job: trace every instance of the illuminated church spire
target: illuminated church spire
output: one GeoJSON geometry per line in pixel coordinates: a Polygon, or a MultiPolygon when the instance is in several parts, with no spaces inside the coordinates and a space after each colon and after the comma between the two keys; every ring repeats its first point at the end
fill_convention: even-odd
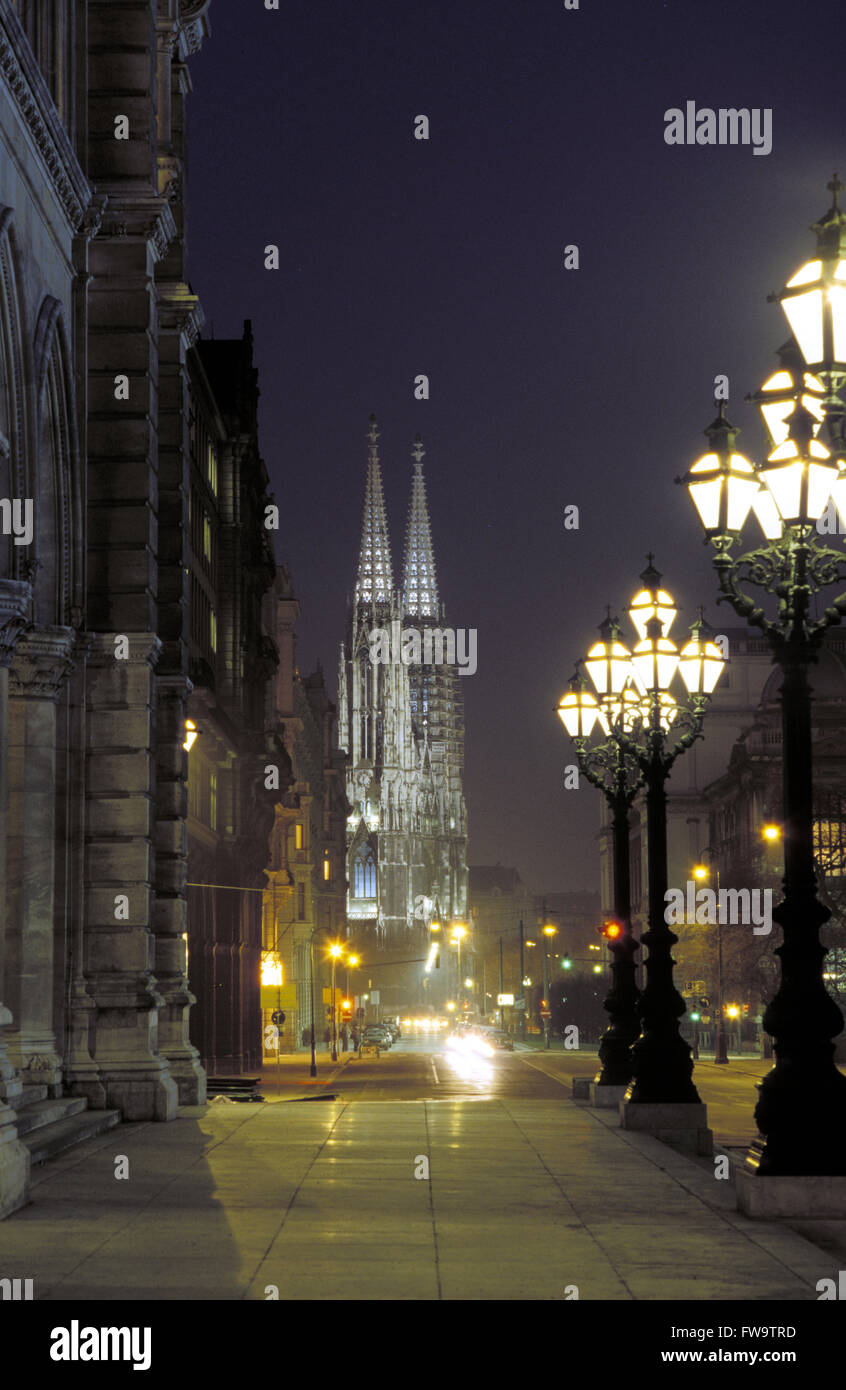
{"type": "Polygon", "coordinates": [[[422,461],[425,453],[419,433],[412,449],[414,469],[406,535],[403,575],[403,608],[406,617],[418,619],[438,619],[438,595],[434,556],[422,461]]]}
{"type": "Polygon", "coordinates": [[[370,603],[390,603],[392,596],[392,572],[387,522],[377,441],[379,434],[375,415],[371,415],[368,435],[369,453],[358,569],[355,592],[356,601],[370,603]]]}

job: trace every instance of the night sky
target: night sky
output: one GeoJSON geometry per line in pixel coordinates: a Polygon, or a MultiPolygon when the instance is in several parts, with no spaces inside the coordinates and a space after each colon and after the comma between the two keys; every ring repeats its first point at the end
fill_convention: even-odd
{"type": "Polygon", "coordinates": [[[672,635],[678,638],[702,601],[715,626],[728,623],[692,505],[673,481],[703,451],[716,373],[730,376],[729,418],[742,429],[740,448],[759,457],[764,435],[744,395],[762,383],[789,332],[780,307],[765,302],[813,251],[809,226],[829,207],[832,172],[846,176],[841,0],[799,5],[781,0],[583,0],[574,12],[560,0],[357,0],[283,0],[275,13],[258,0],[213,0],[210,39],[190,63],[189,274],[216,337],[237,336],[251,317],[261,389],[260,440],[282,516],[277,555],[290,564],[302,607],[298,657],[304,674],[321,659],[333,694],[347,595],[354,584],[371,410],[378,416],[396,586],[399,581],[415,433],[421,431],[439,583],[449,625],[478,630],[478,671],[462,680],[466,704],[466,776],[471,863],[510,863],[537,890],[597,889],[597,792],[564,790],[564,767],[576,759],[553,709],[608,603],[625,608],[650,549],[683,610],[672,635]],[[771,108],[773,152],[756,156],[751,146],[675,146],[664,143],[664,111],[696,106],[771,108]],[[430,400],[415,401],[412,383],[420,372],[430,377],[430,400]],[[279,244],[280,270],[264,270],[264,246],[279,244]],[[414,116],[430,118],[430,140],[413,139],[414,116]],[[565,246],[579,246],[579,270],[564,269],[565,246]],[[564,528],[564,508],[580,508],[579,531],[564,528]]]}

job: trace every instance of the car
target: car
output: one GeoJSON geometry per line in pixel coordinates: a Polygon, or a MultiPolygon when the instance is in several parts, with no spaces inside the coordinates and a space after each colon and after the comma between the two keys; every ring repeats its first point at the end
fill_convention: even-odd
{"type": "Polygon", "coordinates": [[[503,1030],[499,1029],[487,1029],[487,1036],[492,1046],[499,1050],[514,1051],[514,1042],[510,1035],[503,1030]]]}
{"type": "Polygon", "coordinates": [[[396,1041],[400,1038],[401,1034],[399,1026],[394,1021],[385,1021],[382,1025],[391,1035],[392,1041],[396,1041]]]}
{"type": "Polygon", "coordinates": [[[374,1042],[381,1047],[389,1049],[392,1045],[393,1040],[388,1029],[381,1025],[373,1025],[365,1026],[362,1038],[363,1043],[374,1042]]]}

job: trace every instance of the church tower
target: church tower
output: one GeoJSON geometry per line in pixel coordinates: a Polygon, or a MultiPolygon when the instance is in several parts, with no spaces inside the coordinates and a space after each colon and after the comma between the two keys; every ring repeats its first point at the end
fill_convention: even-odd
{"type": "Polygon", "coordinates": [[[339,675],[339,741],[347,756],[347,796],[352,808],[347,827],[348,876],[347,919],[358,940],[371,933],[382,950],[408,946],[415,936],[422,942],[434,917],[446,924],[467,917],[466,812],[463,795],[463,705],[456,668],[439,659],[445,612],[440,604],[423,468],[424,451],[419,435],[412,450],[413,466],[405,548],[400,587],[394,586],[375,417],[371,417],[362,529],[355,591],[348,608],[346,637],[341,647],[339,675]],[[428,631],[436,637],[428,652],[423,639],[428,631]]]}

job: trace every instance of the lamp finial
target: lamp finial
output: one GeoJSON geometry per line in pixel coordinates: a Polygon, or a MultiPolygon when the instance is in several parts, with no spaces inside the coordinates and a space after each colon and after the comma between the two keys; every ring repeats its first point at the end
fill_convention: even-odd
{"type": "Polygon", "coordinates": [[[844,186],[840,180],[837,171],[835,171],[832,180],[827,185],[827,189],[833,193],[833,208],[838,208],[838,193],[843,190],[844,186]]]}

